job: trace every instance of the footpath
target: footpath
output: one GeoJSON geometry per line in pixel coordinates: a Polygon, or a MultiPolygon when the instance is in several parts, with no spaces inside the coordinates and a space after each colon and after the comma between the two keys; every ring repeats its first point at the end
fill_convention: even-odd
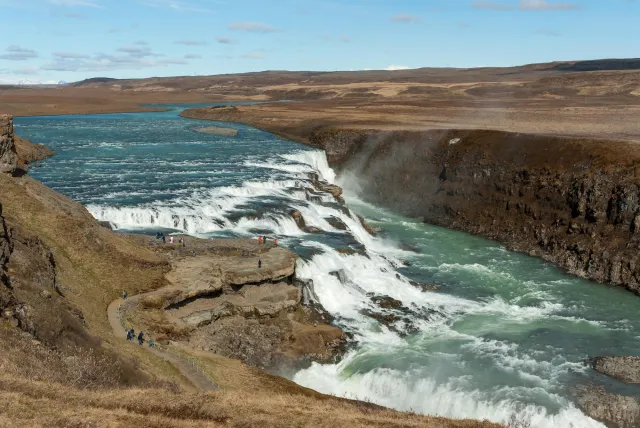
{"type": "MultiPolygon", "coordinates": [[[[146,350],[166,360],[176,367],[184,377],[190,381],[198,390],[207,391],[215,391],[219,389],[214,382],[202,373],[192,362],[157,347],[149,347],[143,344],[146,350]]],[[[122,319],[126,310],[121,310],[136,301],[140,298],[157,292],[153,292],[131,297],[126,302],[122,299],[117,299],[110,304],[107,311],[108,315],[108,319],[114,334],[119,340],[126,341],[126,331],[122,323],[122,319]]]]}

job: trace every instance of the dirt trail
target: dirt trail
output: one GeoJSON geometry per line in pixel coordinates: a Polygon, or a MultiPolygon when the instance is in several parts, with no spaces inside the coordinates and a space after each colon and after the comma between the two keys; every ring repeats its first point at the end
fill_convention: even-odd
{"type": "MultiPolygon", "coordinates": [[[[199,390],[206,391],[214,391],[219,389],[214,383],[189,361],[157,348],[153,348],[143,345],[149,351],[173,364],[180,372],[187,379],[199,390]]],[[[122,313],[120,309],[125,302],[123,299],[117,299],[110,304],[108,308],[108,319],[115,336],[121,340],[126,340],[126,331],[122,324],[122,313]]],[[[138,300],[139,298],[157,293],[162,290],[158,290],[154,292],[143,294],[129,298],[127,303],[138,300]]]]}

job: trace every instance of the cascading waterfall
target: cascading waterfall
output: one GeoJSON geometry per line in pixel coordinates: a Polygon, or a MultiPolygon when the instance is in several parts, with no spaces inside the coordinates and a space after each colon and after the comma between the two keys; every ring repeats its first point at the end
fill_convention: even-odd
{"type": "Polygon", "coordinates": [[[347,206],[340,204],[332,195],[315,190],[310,173],[331,184],[337,180],[322,151],[310,150],[246,126],[236,138],[192,133],[193,122],[174,117],[176,111],[149,114],[165,119],[147,122],[144,115],[120,115],[109,125],[102,119],[101,128],[92,126],[93,117],[78,117],[68,126],[75,130],[84,128],[96,132],[108,125],[108,135],[95,134],[95,141],[136,139],[126,144],[108,145],[62,138],[63,128],[50,118],[21,119],[20,132],[26,137],[51,132],[51,141],[65,141],[61,147],[50,144],[59,154],[34,173],[46,183],[84,203],[95,218],[113,223],[118,229],[152,231],[160,229],[205,237],[270,235],[300,254],[296,275],[304,284],[304,300],[318,302],[335,317],[336,324],[353,335],[354,342],[341,362],[334,364],[316,364],[295,374],[295,382],[326,393],[368,400],[399,409],[457,418],[465,417],[505,422],[514,414],[534,427],[603,427],[573,406],[569,386],[590,379],[589,369],[581,362],[601,345],[612,349],[640,335],[640,317],[634,307],[609,289],[568,277],[537,260],[507,252],[499,246],[468,235],[427,226],[358,200],[356,195],[347,195],[347,206]],[[376,238],[366,231],[353,209],[384,231],[376,238]],[[400,306],[383,310],[372,298],[385,296],[400,306]],[[599,309],[602,301],[615,302],[617,317],[599,309]],[[440,291],[425,291],[415,283],[439,283],[440,291]],[[300,213],[308,228],[302,230],[291,215],[294,210],[300,213]],[[389,323],[382,323],[369,315],[374,312],[389,315],[389,323]],[[577,339],[567,344],[568,334],[577,339]],[[122,173],[113,173],[116,164],[122,173]]]}

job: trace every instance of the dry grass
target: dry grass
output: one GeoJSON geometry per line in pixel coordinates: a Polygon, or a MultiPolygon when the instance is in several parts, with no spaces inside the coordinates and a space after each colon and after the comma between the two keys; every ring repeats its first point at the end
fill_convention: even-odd
{"type": "Polygon", "coordinates": [[[181,393],[175,394],[156,389],[122,389],[102,391],[81,391],[59,385],[13,378],[0,374],[0,427],[72,427],[128,427],[132,426],[153,427],[216,427],[220,426],[249,428],[268,427],[401,427],[450,428],[499,427],[495,424],[473,421],[455,421],[392,411],[365,404],[330,398],[321,400],[301,395],[234,392],[220,392],[204,394],[181,393]]]}

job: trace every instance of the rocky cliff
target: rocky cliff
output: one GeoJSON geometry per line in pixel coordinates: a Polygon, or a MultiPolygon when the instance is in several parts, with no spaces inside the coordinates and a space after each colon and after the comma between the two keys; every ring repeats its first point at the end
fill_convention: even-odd
{"type": "Polygon", "coordinates": [[[0,115],[0,173],[13,173],[17,166],[18,158],[14,142],[13,131],[13,120],[12,116],[6,115],[0,115]]]}

